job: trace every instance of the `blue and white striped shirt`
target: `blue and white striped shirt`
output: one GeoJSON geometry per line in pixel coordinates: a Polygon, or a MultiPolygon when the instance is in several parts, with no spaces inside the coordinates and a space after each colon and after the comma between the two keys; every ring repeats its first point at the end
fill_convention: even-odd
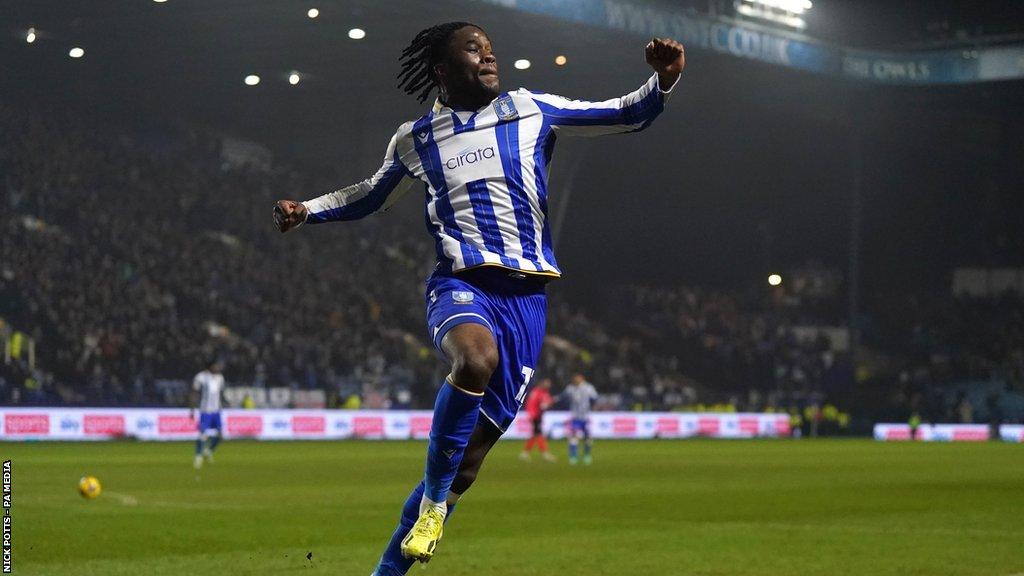
{"type": "Polygon", "coordinates": [[[505,93],[475,112],[456,112],[436,101],[431,112],[415,121],[402,124],[390,142],[382,167],[370,179],[305,202],[309,223],[357,219],[388,208],[418,180],[426,183],[426,224],[436,243],[437,258],[443,268],[456,271],[490,264],[532,274],[560,276],[553,252],[550,228],[547,217],[547,176],[556,134],[591,136],[644,130],[661,112],[670,92],[660,90],[656,73],[640,88],[624,96],[601,102],[573,101],[558,96],[531,92],[525,89],[505,93]]]}
{"type": "Polygon", "coordinates": [[[565,391],[559,396],[567,396],[569,400],[570,409],[573,419],[578,420],[585,420],[589,418],[593,402],[594,402],[600,397],[592,384],[588,382],[583,382],[580,384],[572,384],[566,387],[565,391]]]}

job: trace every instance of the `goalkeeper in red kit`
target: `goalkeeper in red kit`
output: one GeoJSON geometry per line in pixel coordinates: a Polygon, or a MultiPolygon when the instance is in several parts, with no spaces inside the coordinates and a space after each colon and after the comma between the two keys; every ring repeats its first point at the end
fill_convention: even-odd
{"type": "Polygon", "coordinates": [[[525,404],[525,408],[532,425],[532,435],[527,441],[520,458],[526,462],[530,459],[530,453],[533,447],[537,446],[542,456],[546,461],[553,462],[557,459],[548,450],[547,440],[544,434],[542,426],[544,412],[553,404],[553,399],[550,393],[551,382],[550,378],[543,378],[530,393],[525,404]]]}

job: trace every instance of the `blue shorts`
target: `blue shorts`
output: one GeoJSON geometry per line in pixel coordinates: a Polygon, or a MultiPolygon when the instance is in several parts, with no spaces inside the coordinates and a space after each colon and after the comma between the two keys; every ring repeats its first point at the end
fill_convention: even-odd
{"type": "Polygon", "coordinates": [[[495,337],[499,355],[499,362],[482,400],[481,413],[503,432],[511,425],[523,402],[528,384],[538,364],[545,331],[547,303],[544,280],[493,267],[485,267],[454,273],[438,270],[428,278],[426,296],[428,329],[435,347],[442,352],[441,343],[448,331],[459,324],[476,323],[487,327],[495,337]]]}
{"type": "Polygon", "coordinates": [[[589,419],[579,419],[573,418],[571,421],[571,430],[574,432],[582,432],[585,436],[589,436],[589,419]]]}
{"type": "Polygon", "coordinates": [[[222,427],[221,420],[221,416],[220,412],[201,412],[198,425],[198,431],[201,433],[211,429],[216,429],[219,433],[222,427]]]}

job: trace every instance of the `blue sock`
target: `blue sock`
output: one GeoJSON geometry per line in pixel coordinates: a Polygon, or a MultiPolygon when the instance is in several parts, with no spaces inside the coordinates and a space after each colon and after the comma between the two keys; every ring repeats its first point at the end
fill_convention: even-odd
{"type": "Polygon", "coordinates": [[[575,442],[570,442],[569,445],[569,455],[570,459],[577,459],[577,454],[578,446],[575,442]]]}
{"type": "Polygon", "coordinates": [[[215,450],[220,441],[221,437],[219,433],[210,437],[209,449],[212,453],[215,450]]]}
{"type": "MultiPolygon", "coordinates": [[[[373,576],[404,576],[416,560],[403,557],[400,550],[401,542],[418,518],[420,502],[424,492],[424,483],[421,481],[409,496],[403,508],[399,524],[392,536],[382,556],[373,576]]],[[[446,520],[451,517],[456,505],[454,504],[448,507],[448,513],[446,520]]]]}
{"type": "Polygon", "coordinates": [[[590,456],[591,452],[591,442],[587,441],[584,444],[584,456],[590,456]]]}
{"type": "Polygon", "coordinates": [[[197,456],[202,454],[203,444],[204,442],[202,436],[201,435],[196,441],[195,453],[197,456]]]}
{"type": "Polygon", "coordinates": [[[435,502],[445,501],[471,435],[476,425],[483,395],[469,394],[446,381],[439,390],[435,404],[426,463],[425,484],[424,492],[427,498],[435,502]]]}

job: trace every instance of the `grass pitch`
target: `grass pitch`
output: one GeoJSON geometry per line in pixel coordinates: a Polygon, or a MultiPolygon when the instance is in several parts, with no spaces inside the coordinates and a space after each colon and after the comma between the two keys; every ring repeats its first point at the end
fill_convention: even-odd
{"type": "MultiPolygon", "coordinates": [[[[502,442],[489,457],[479,479],[449,523],[435,559],[413,575],[764,575],[966,575],[1007,576],[1024,574],[1024,446],[1004,444],[886,444],[867,441],[686,441],[598,442],[593,467],[568,467],[563,444],[555,444],[561,463],[518,462],[519,442],[502,442]]],[[[0,444],[0,457],[13,460],[13,573],[48,575],[312,574],[369,575],[396,522],[402,502],[421,473],[425,444],[408,442],[256,443],[225,442],[215,464],[196,474],[191,467],[192,446],[181,443],[0,444]],[[104,495],[90,502],[76,494],[76,481],[84,474],[96,475],[103,483],[104,495]]]]}

